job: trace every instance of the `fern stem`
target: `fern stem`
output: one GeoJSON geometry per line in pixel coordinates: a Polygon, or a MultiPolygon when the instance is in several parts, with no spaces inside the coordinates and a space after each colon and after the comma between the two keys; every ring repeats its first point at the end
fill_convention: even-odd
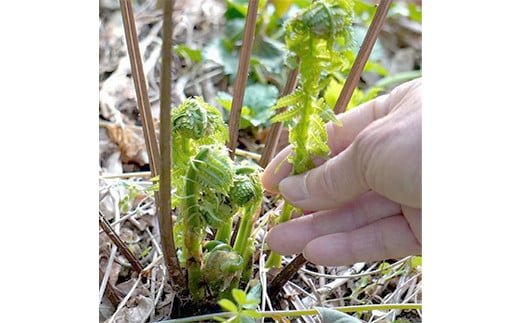
{"type": "Polygon", "coordinates": [[[182,216],[185,223],[185,231],[184,236],[186,251],[186,266],[188,270],[188,281],[189,289],[195,303],[203,301],[204,295],[202,271],[202,251],[203,229],[201,223],[199,210],[197,201],[198,199],[198,183],[196,178],[197,174],[197,170],[196,163],[204,158],[208,153],[208,148],[204,146],[195,157],[193,162],[189,166],[186,176],[184,189],[186,197],[182,204],[181,212],[183,212],[182,216]]]}
{"type": "Polygon", "coordinates": [[[233,224],[233,219],[231,216],[228,220],[219,227],[215,236],[215,240],[220,241],[229,245],[233,224]]]}
{"type": "Polygon", "coordinates": [[[247,256],[247,248],[253,227],[254,222],[255,214],[261,210],[251,207],[250,211],[248,207],[244,210],[242,219],[241,219],[236,240],[234,244],[233,249],[245,259],[247,256]]]}
{"type": "Polygon", "coordinates": [[[231,111],[229,122],[229,141],[228,146],[231,158],[234,159],[236,149],[238,142],[239,128],[241,113],[248,76],[249,64],[253,48],[253,44],[256,25],[256,20],[259,2],[259,0],[249,0],[243,39],[242,47],[240,52],[237,76],[234,87],[231,111]]]}
{"type": "MultiPolygon", "coordinates": [[[[281,259],[282,259],[281,255],[273,251],[269,256],[266,262],[266,267],[269,268],[273,267],[278,268],[282,267],[281,266],[281,259]]],[[[286,202],[284,202],[284,207],[283,205],[282,211],[279,218],[279,223],[287,222],[290,218],[291,217],[291,213],[294,208],[293,206],[286,202]]]]}
{"type": "Polygon", "coordinates": [[[147,150],[150,160],[150,165],[152,176],[158,175],[159,153],[159,148],[153,122],[148,94],[141,56],[140,55],[139,44],[136,27],[132,4],[131,0],[120,0],[120,4],[126,40],[131,66],[132,74],[136,95],[137,103],[140,113],[143,126],[143,133],[147,150]]]}

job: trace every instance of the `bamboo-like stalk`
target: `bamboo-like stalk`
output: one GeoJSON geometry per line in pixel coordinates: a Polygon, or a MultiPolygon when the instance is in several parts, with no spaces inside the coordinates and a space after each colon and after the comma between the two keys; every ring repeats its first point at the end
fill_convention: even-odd
{"type": "Polygon", "coordinates": [[[135,22],[131,0],[120,0],[120,4],[128,52],[130,60],[133,79],[136,93],[137,103],[143,125],[143,132],[146,146],[150,161],[150,168],[153,176],[158,175],[159,150],[151,112],[146,83],[146,79],[144,73],[142,60],[140,54],[139,45],[135,22]]]}
{"type": "Polygon", "coordinates": [[[240,52],[237,76],[234,87],[232,103],[229,122],[229,141],[228,146],[231,158],[234,159],[235,154],[235,150],[238,144],[239,127],[240,123],[242,106],[245,92],[245,88],[247,84],[249,65],[253,46],[259,0],[249,0],[248,8],[241,50],[240,52]]]}
{"type": "Polygon", "coordinates": [[[386,16],[390,7],[392,0],[381,0],[365,37],[348,76],[343,87],[339,97],[335,105],[334,109],[335,115],[345,111],[354,91],[357,86],[362,72],[367,62],[372,49],[377,39],[379,32],[385,21],[386,16]]]}
{"type": "Polygon", "coordinates": [[[174,0],[164,0],[163,25],[163,39],[161,51],[162,58],[160,87],[160,173],[158,201],[156,197],[158,205],[158,218],[161,242],[164,260],[175,289],[179,295],[185,295],[187,291],[185,276],[177,257],[175,244],[173,237],[173,223],[171,213],[171,125],[170,121],[171,105],[171,78],[172,44],[172,19],[174,0]]]}

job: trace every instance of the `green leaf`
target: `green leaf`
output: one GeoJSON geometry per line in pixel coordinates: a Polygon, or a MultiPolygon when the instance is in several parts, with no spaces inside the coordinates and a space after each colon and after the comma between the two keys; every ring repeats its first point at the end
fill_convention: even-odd
{"type": "Polygon", "coordinates": [[[210,60],[222,66],[226,75],[230,75],[233,80],[236,75],[236,73],[238,66],[238,54],[234,54],[225,48],[224,41],[220,39],[216,39],[212,41],[202,49],[202,56],[204,60],[210,60]]]}
{"type": "Polygon", "coordinates": [[[417,4],[411,2],[409,3],[408,4],[409,16],[412,21],[416,21],[420,23],[422,22],[422,7],[417,5],[417,4]]]}
{"type": "Polygon", "coordinates": [[[420,256],[413,256],[411,260],[411,264],[412,268],[422,267],[422,257],[420,256]]]}
{"type": "Polygon", "coordinates": [[[218,303],[222,308],[224,311],[228,311],[234,313],[238,313],[239,311],[236,305],[231,301],[227,299],[222,299],[218,301],[218,303]]]}
{"type": "Polygon", "coordinates": [[[237,304],[241,305],[246,303],[247,301],[247,297],[246,293],[242,290],[235,288],[231,291],[233,297],[237,304]]]}
{"type": "MultiPolygon", "coordinates": [[[[248,291],[247,296],[248,303],[253,300],[260,300],[262,291],[262,287],[260,283],[259,283],[255,285],[248,291]]],[[[259,303],[258,301],[257,305],[259,303]]]]}
{"type": "Polygon", "coordinates": [[[202,59],[202,55],[200,50],[198,49],[192,49],[184,45],[180,44],[174,47],[174,51],[179,55],[183,56],[184,58],[189,59],[195,62],[200,62],[202,59]]]}
{"type": "Polygon", "coordinates": [[[243,116],[255,127],[263,124],[267,124],[274,112],[269,108],[276,103],[279,92],[275,86],[271,85],[265,85],[256,83],[247,86],[245,90],[244,99],[244,105],[250,108],[250,112],[249,116],[243,116]]]}
{"type": "Polygon", "coordinates": [[[391,265],[387,262],[382,262],[378,267],[379,270],[381,270],[381,273],[384,275],[386,275],[390,273],[391,272],[391,268],[389,269],[385,269],[391,265]]]}
{"type": "Polygon", "coordinates": [[[324,96],[326,102],[329,106],[334,107],[340,94],[343,87],[343,85],[338,82],[334,79],[332,79],[328,85],[325,91],[324,96]]]}
{"type": "Polygon", "coordinates": [[[277,41],[266,36],[261,35],[255,41],[253,49],[252,58],[257,59],[262,66],[270,73],[281,73],[283,68],[284,60],[286,53],[284,46],[281,42],[277,41]]]}
{"type": "Polygon", "coordinates": [[[324,322],[331,323],[363,323],[360,320],[347,314],[328,308],[320,307],[316,307],[317,312],[318,311],[322,318],[324,322]]]}
{"type": "Polygon", "coordinates": [[[247,13],[247,4],[248,4],[247,0],[227,0],[226,2],[228,9],[226,16],[227,19],[238,17],[245,17],[247,13]]]}
{"type": "MultiPolygon", "coordinates": [[[[255,83],[247,86],[245,90],[244,98],[241,116],[240,128],[243,129],[250,126],[256,127],[262,125],[267,125],[274,112],[271,108],[276,102],[278,95],[278,89],[272,85],[266,85],[255,83]]],[[[230,111],[232,102],[232,96],[224,92],[217,92],[217,100],[226,110],[230,111]]]]}
{"type": "Polygon", "coordinates": [[[312,0],[294,0],[294,5],[295,3],[298,7],[303,8],[307,7],[308,6],[312,3],[312,0]]]}
{"type": "Polygon", "coordinates": [[[347,106],[347,110],[349,110],[358,106],[361,104],[366,102],[376,97],[379,93],[383,89],[379,87],[371,87],[364,92],[358,88],[355,88],[354,92],[350,101],[347,106]]]}

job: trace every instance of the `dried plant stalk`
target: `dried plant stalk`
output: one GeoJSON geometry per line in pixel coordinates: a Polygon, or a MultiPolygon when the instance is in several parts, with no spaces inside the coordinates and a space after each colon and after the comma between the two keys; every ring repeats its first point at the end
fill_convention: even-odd
{"type": "Polygon", "coordinates": [[[137,273],[141,273],[143,268],[136,257],[134,255],[128,248],[126,245],[112,228],[101,212],[99,210],[99,222],[103,230],[111,240],[117,247],[121,253],[129,262],[131,266],[137,273]]]}
{"type": "Polygon", "coordinates": [[[133,79],[136,93],[137,103],[142,121],[144,137],[148,154],[150,159],[150,167],[152,176],[158,175],[159,149],[151,112],[146,83],[146,79],[144,73],[142,60],[140,56],[139,44],[138,39],[132,5],[130,0],[120,0],[120,4],[122,15],[126,41],[130,60],[133,79]]]}
{"type": "Polygon", "coordinates": [[[390,0],[381,0],[358,53],[338,99],[334,108],[335,115],[344,112],[351,98],[354,91],[357,86],[362,72],[367,62],[380,30],[383,25],[390,6],[392,1],[390,0]]]}
{"type": "Polygon", "coordinates": [[[165,0],[163,6],[164,10],[163,15],[163,39],[161,51],[162,57],[160,88],[160,161],[160,171],[159,192],[156,196],[156,202],[158,205],[158,218],[161,242],[164,260],[169,273],[169,276],[178,294],[183,295],[186,293],[187,289],[184,273],[177,258],[176,249],[173,237],[173,223],[171,213],[171,127],[170,119],[171,103],[171,75],[172,53],[172,19],[174,0],[165,0]]]}
{"type": "Polygon", "coordinates": [[[294,276],[301,267],[307,263],[307,260],[303,256],[303,254],[299,254],[273,278],[269,285],[268,290],[268,294],[273,296],[278,294],[282,289],[285,284],[294,276]]]}
{"type": "Polygon", "coordinates": [[[229,122],[229,141],[228,146],[231,158],[234,158],[235,152],[238,142],[239,128],[244,95],[248,77],[249,64],[253,46],[256,23],[256,19],[259,0],[250,0],[248,6],[243,41],[240,53],[237,76],[234,87],[232,103],[229,122]]]}

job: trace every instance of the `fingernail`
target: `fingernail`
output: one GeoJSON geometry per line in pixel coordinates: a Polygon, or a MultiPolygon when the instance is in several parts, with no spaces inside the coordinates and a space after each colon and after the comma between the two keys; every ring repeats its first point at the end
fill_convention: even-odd
{"type": "Polygon", "coordinates": [[[308,199],[309,196],[306,185],[306,177],[308,174],[307,172],[306,174],[288,177],[282,180],[279,184],[280,191],[287,200],[292,203],[308,199]]]}

